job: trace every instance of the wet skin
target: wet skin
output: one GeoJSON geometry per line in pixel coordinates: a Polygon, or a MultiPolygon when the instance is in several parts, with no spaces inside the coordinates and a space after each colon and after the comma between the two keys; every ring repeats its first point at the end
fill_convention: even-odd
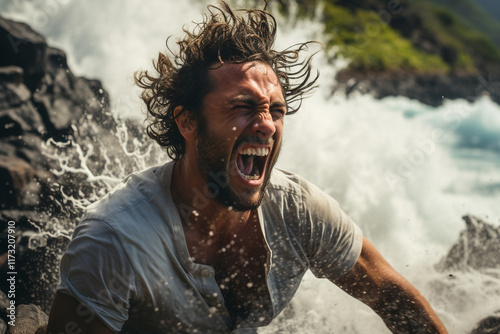
{"type": "Polygon", "coordinates": [[[171,191],[177,205],[182,204],[192,207],[195,214],[182,216],[187,246],[194,261],[213,266],[227,308],[233,319],[246,316],[250,309],[269,297],[265,278],[268,259],[268,250],[258,220],[257,209],[261,202],[272,168],[278,157],[281,144],[286,104],[281,87],[273,70],[259,61],[240,64],[224,64],[218,68],[210,71],[212,90],[204,97],[202,113],[204,124],[198,129],[185,117],[179,117],[177,124],[186,141],[186,154],[176,163],[171,191]],[[205,193],[207,184],[215,185],[212,175],[222,176],[228,183],[214,188],[201,206],[199,201],[194,201],[196,194],[205,193]],[[253,149],[269,151],[268,156],[243,158],[241,153],[253,149]],[[252,168],[254,176],[246,176],[240,170],[248,172],[252,168]]]}
{"type": "Polygon", "coordinates": [[[241,64],[225,64],[220,68],[210,71],[214,89],[204,98],[204,107],[202,112],[205,122],[198,139],[198,147],[200,173],[207,183],[211,182],[210,174],[222,174],[229,179],[228,187],[222,187],[218,189],[223,198],[216,198],[224,205],[240,211],[256,209],[259,205],[272,168],[277,159],[281,143],[284,116],[286,112],[285,102],[279,83],[272,69],[261,63],[254,62],[241,64]],[[247,179],[238,171],[238,163],[242,163],[238,156],[241,151],[250,148],[270,150],[270,154],[265,158],[255,159],[253,164],[260,166],[260,178],[251,180],[247,179]]]}

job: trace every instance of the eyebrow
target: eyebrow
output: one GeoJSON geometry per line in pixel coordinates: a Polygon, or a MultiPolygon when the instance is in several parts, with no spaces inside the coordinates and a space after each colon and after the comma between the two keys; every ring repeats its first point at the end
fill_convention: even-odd
{"type": "MultiPolygon", "coordinates": [[[[237,96],[229,100],[227,103],[228,106],[232,106],[235,104],[240,103],[244,103],[253,106],[255,106],[259,104],[256,100],[256,99],[249,95],[237,95],[237,96]]],[[[271,108],[280,107],[285,107],[287,106],[285,102],[281,101],[273,101],[270,106],[271,108]]]]}

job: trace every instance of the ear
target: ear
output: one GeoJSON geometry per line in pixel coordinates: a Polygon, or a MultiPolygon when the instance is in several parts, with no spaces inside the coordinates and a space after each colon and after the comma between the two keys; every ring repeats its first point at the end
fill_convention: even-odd
{"type": "Polygon", "coordinates": [[[187,110],[181,111],[185,108],[182,106],[177,106],[174,110],[174,118],[178,128],[181,134],[188,142],[196,140],[196,124],[190,119],[188,115],[189,111],[187,110]]]}

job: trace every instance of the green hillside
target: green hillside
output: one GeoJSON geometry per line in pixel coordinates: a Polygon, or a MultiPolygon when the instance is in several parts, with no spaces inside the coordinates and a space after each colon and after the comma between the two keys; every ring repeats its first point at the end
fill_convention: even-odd
{"type": "MultiPolygon", "coordinates": [[[[441,73],[445,72],[472,73],[482,72],[488,69],[500,67],[500,48],[483,32],[498,22],[484,19],[484,11],[479,7],[470,5],[472,0],[457,0],[453,2],[446,0],[429,0],[413,1],[409,0],[393,1],[363,0],[302,0],[297,2],[301,15],[312,15],[319,4],[323,9],[323,18],[328,48],[336,51],[336,55],[351,59],[350,68],[354,70],[395,71],[401,70],[422,73],[441,73]],[[458,14],[462,9],[449,10],[455,4],[462,4],[465,11],[474,8],[474,13],[467,22],[458,14]],[[479,27],[479,21],[483,21],[482,31],[479,27]]],[[[286,12],[288,2],[280,1],[282,10],[286,12]]]]}
{"type": "MultiPolygon", "coordinates": [[[[473,0],[429,0],[433,3],[444,6],[451,11],[466,23],[484,34],[494,41],[496,45],[500,47],[500,20],[496,19],[473,0]]],[[[496,0],[496,5],[500,10],[500,1],[496,0]]]]}
{"type": "Polygon", "coordinates": [[[339,54],[351,60],[351,67],[360,70],[392,70],[403,68],[418,71],[447,71],[450,67],[438,55],[428,54],[414,47],[411,42],[389,26],[381,17],[363,9],[357,9],[353,11],[329,1],[325,1],[324,8],[325,30],[329,37],[327,47],[338,47],[339,54]]]}

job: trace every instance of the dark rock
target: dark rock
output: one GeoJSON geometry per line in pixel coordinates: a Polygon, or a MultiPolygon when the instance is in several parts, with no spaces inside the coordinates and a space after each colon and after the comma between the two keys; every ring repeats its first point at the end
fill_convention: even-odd
{"type": "Polygon", "coordinates": [[[22,68],[17,66],[6,66],[4,67],[0,67],[0,80],[3,81],[13,83],[17,85],[23,83],[23,78],[24,72],[22,68]]]}
{"type": "MultiPolygon", "coordinates": [[[[71,236],[71,224],[62,222],[56,223],[51,220],[51,215],[34,211],[12,210],[0,211],[0,220],[5,221],[15,220],[16,240],[16,304],[26,304],[33,303],[40,306],[43,311],[49,312],[55,289],[59,280],[58,270],[60,258],[66,248],[71,236]]],[[[0,267],[0,275],[6,278],[8,270],[5,265],[0,267]]],[[[7,291],[7,283],[4,279],[0,284],[0,290],[7,291]]]]}
{"type": "Polygon", "coordinates": [[[0,194],[0,201],[2,204],[2,209],[12,208],[21,206],[23,201],[23,197],[26,193],[29,185],[34,178],[35,174],[35,171],[32,166],[22,159],[15,157],[0,156],[0,179],[2,183],[2,188],[3,190],[0,194]]]}
{"type": "Polygon", "coordinates": [[[500,254],[500,227],[496,227],[483,221],[480,219],[470,215],[462,217],[466,223],[466,229],[462,231],[457,242],[452,247],[448,254],[436,265],[436,269],[440,271],[461,270],[466,270],[471,267],[476,270],[480,270],[492,268],[500,268],[500,257],[497,255],[500,254]]]}
{"type": "Polygon", "coordinates": [[[110,98],[108,93],[104,89],[101,82],[98,80],[87,80],[87,82],[100,105],[105,109],[109,108],[110,104],[110,98]]]}
{"type": "Polygon", "coordinates": [[[22,84],[16,84],[5,82],[0,80],[0,129],[2,129],[0,137],[18,136],[26,132],[31,132],[41,134],[45,132],[45,127],[41,117],[31,102],[31,92],[22,84]]]}
{"type": "MultiPolygon", "coordinates": [[[[4,80],[0,80],[0,83],[2,83],[2,89],[1,94],[3,105],[4,107],[7,103],[10,106],[18,106],[29,101],[31,97],[31,93],[22,82],[11,82],[4,80]]],[[[5,68],[0,67],[1,70],[5,68]]]]}
{"type": "Polygon", "coordinates": [[[480,321],[476,327],[471,333],[472,334],[496,334],[500,333],[500,311],[498,311],[493,315],[488,317],[480,321]]]}
{"type": "Polygon", "coordinates": [[[490,77],[486,78],[476,74],[420,74],[407,71],[393,72],[385,72],[342,70],[337,75],[334,87],[334,91],[344,91],[347,96],[356,91],[365,94],[370,94],[379,99],[390,96],[405,96],[411,99],[415,99],[425,104],[433,106],[438,106],[442,104],[445,99],[457,99],[461,98],[473,101],[484,95],[490,96],[493,101],[500,104],[500,81],[490,77]]]}
{"type": "MultiPolygon", "coordinates": [[[[10,301],[7,296],[3,291],[0,291],[0,319],[4,320],[5,322],[7,319],[7,307],[9,306],[10,302],[10,301]]],[[[0,332],[1,334],[1,330],[0,332]]]]}
{"type": "Polygon", "coordinates": [[[55,289],[59,281],[59,262],[61,257],[69,242],[69,236],[60,236],[56,237],[40,235],[27,230],[21,237],[20,243],[26,242],[27,246],[21,253],[17,259],[16,264],[19,269],[17,277],[18,291],[19,296],[16,301],[20,303],[34,303],[40,306],[42,310],[49,312],[54,294],[55,289]]]}
{"type": "Polygon", "coordinates": [[[20,122],[17,117],[13,117],[10,115],[1,115],[0,118],[0,129],[2,129],[1,135],[4,136],[8,137],[13,136],[18,136],[22,134],[23,132],[23,126],[25,123],[20,118],[20,122]]]}
{"type": "MultiPolygon", "coordinates": [[[[3,187],[0,202],[0,221],[16,221],[16,304],[36,304],[45,312],[49,311],[59,278],[59,262],[78,220],[81,216],[83,207],[100,197],[117,181],[112,173],[117,170],[125,174],[136,170],[135,151],[143,149],[136,144],[143,140],[144,132],[139,132],[137,124],[128,122],[119,128],[109,108],[109,96],[98,80],[90,80],[75,76],[68,67],[65,52],[46,45],[43,38],[23,24],[1,19],[0,28],[0,122],[0,183],[3,187]],[[14,57],[15,47],[22,58],[14,57]],[[133,137],[127,132],[132,129],[137,131],[133,137]],[[4,54],[4,47],[11,51],[4,54]],[[124,152],[124,148],[134,153],[124,152]]],[[[0,278],[6,275],[5,253],[0,254],[0,278]]],[[[152,161],[158,158],[149,149],[140,153],[152,161]]],[[[6,241],[4,225],[0,229],[0,242],[3,246],[6,241]]],[[[7,280],[0,280],[0,291],[8,291],[7,280]]]]}
{"type": "MultiPolygon", "coordinates": [[[[451,44],[430,28],[426,21],[424,14],[415,1],[408,0],[394,1],[360,0],[336,0],[335,4],[349,9],[353,12],[360,9],[369,11],[384,20],[403,37],[409,40],[415,48],[431,55],[437,55],[449,65],[451,70],[433,73],[422,73],[405,69],[380,71],[369,71],[346,69],[338,73],[334,89],[345,92],[349,94],[355,91],[365,94],[370,94],[378,98],[383,98],[389,96],[403,96],[414,99],[431,106],[438,106],[442,104],[444,99],[465,99],[473,101],[484,95],[490,96],[493,101],[500,104],[500,64],[497,56],[493,56],[497,51],[479,43],[484,48],[488,48],[488,52],[476,52],[473,45],[465,50],[458,45],[451,44]],[[474,69],[466,69],[460,64],[463,51],[470,56],[474,65],[474,69]]],[[[452,16],[439,16],[442,20],[455,20],[452,16]]]]}
{"type": "Polygon", "coordinates": [[[15,65],[21,67],[24,71],[24,81],[29,88],[35,88],[45,73],[47,60],[46,55],[47,44],[43,36],[37,33],[26,24],[5,19],[0,16],[0,48],[2,51],[0,54],[0,66],[15,65]]]}
{"type": "Polygon", "coordinates": [[[70,128],[73,117],[72,112],[76,110],[76,113],[81,115],[81,109],[71,110],[72,104],[69,100],[56,100],[55,105],[52,103],[51,98],[47,95],[34,98],[34,105],[38,113],[41,117],[50,137],[55,138],[60,141],[63,136],[67,137],[71,132],[71,128],[70,128]]]}
{"type": "Polygon", "coordinates": [[[16,309],[16,317],[15,326],[8,326],[6,334],[45,334],[48,322],[48,315],[43,312],[37,305],[30,304],[28,305],[19,305],[16,309]]]}
{"type": "MultiPolygon", "coordinates": [[[[118,145],[114,133],[117,124],[109,112],[109,97],[99,81],[76,77],[68,67],[66,55],[63,51],[47,46],[44,38],[24,24],[0,18],[0,102],[0,182],[2,189],[0,196],[0,221],[16,221],[16,264],[17,274],[16,304],[36,304],[48,313],[59,277],[58,269],[60,257],[68,242],[81,209],[73,207],[66,196],[81,197],[94,188],[87,180],[87,175],[80,173],[69,175],[57,172],[61,169],[59,155],[68,155],[68,159],[80,159],[73,145],[81,147],[84,154],[90,154],[85,163],[97,173],[103,168],[102,160],[90,153],[100,154],[100,148],[91,146],[98,140],[105,139],[109,149],[118,145]]],[[[6,275],[6,252],[0,255],[0,277],[6,275]]],[[[0,280],[0,291],[7,291],[6,280],[0,280]]],[[[0,235],[0,244],[5,245],[4,230],[0,235]]]]}

